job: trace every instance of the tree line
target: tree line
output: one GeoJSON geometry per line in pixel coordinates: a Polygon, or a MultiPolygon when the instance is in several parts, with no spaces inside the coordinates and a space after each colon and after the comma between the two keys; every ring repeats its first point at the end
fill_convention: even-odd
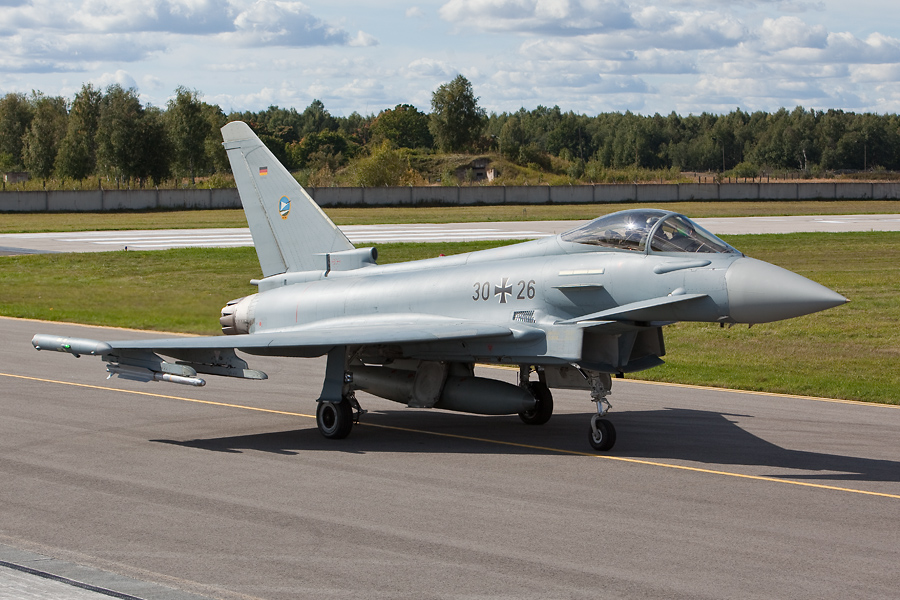
{"type": "Polygon", "coordinates": [[[302,110],[272,106],[262,111],[225,114],[219,106],[206,103],[199,92],[180,86],[164,109],[142,104],[136,90],[113,85],[101,90],[87,83],[71,100],[42,94],[6,93],[0,100],[0,171],[28,171],[33,178],[75,180],[103,177],[140,185],[230,172],[218,129],[231,120],[246,121],[273,152],[290,169],[310,174],[333,173],[352,166],[358,185],[398,184],[415,177],[411,155],[497,153],[514,165],[546,171],[564,172],[571,180],[596,180],[599,170],[627,168],[725,172],[746,177],[773,170],[796,170],[814,174],[846,170],[900,170],[900,117],[895,114],[859,114],[837,110],[781,109],[772,113],[735,110],[727,114],[644,116],[629,112],[588,115],[562,111],[558,106],[488,114],[480,107],[470,82],[462,74],[434,90],[430,114],[404,103],[372,115],[333,116],[318,99],[302,110]]]}

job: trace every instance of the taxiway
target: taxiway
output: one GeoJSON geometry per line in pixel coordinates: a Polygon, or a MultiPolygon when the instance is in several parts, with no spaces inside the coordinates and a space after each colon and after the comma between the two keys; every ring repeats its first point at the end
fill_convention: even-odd
{"type": "Polygon", "coordinates": [[[360,394],[361,405],[370,411],[346,441],[322,439],[312,418],[325,364],[320,360],[250,358],[250,364],[271,376],[263,382],[211,378],[205,389],[105,379],[101,361],[33,350],[29,340],[37,332],[103,339],[147,337],[148,333],[0,318],[0,507],[0,543],[91,568],[201,596],[231,599],[366,598],[895,598],[900,582],[900,522],[895,518],[900,504],[900,411],[897,407],[616,380],[611,398],[619,442],[609,455],[594,455],[587,443],[587,416],[594,409],[584,393],[555,391],[557,412],[546,426],[527,427],[516,417],[484,417],[414,409],[360,394]]]}

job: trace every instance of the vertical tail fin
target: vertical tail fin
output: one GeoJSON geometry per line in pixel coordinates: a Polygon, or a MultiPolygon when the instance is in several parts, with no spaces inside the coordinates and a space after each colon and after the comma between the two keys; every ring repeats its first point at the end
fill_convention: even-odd
{"type": "Polygon", "coordinates": [[[324,254],[353,249],[353,245],[244,122],[234,121],[221,128],[224,143],[263,273],[265,277],[286,272],[315,270],[324,268],[324,254]]]}

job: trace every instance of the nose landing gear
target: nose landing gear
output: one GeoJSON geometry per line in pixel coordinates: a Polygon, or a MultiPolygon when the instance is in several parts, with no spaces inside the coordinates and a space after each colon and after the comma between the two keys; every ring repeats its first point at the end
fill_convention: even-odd
{"type": "Polygon", "coordinates": [[[611,404],[606,398],[611,390],[612,381],[609,374],[601,373],[589,373],[588,378],[591,388],[591,400],[596,403],[597,414],[593,415],[590,422],[589,442],[596,451],[608,451],[613,447],[616,441],[616,431],[611,421],[604,418],[611,408],[611,404]]]}

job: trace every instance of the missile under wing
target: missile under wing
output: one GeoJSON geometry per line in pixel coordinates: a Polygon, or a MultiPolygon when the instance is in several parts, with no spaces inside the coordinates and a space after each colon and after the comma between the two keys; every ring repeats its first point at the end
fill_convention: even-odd
{"type": "Polygon", "coordinates": [[[254,282],[258,292],[229,302],[221,312],[222,336],[131,341],[102,341],[38,335],[32,340],[35,348],[102,357],[110,374],[126,379],[204,385],[203,374],[265,380],[266,375],[238,355],[308,357],[327,356],[323,386],[318,398],[317,427],[326,438],[344,438],[364,412],[354,394],[360,390],[416,408],[437,408],[482,414],[518,414],[526,424],[546,424],[553,412],[553,388],[584,389],[598,409],[590,420],[589,443],[598,451],[612,448],[616,430],[606,417],[612,377],[657,366],[665,354],[663,327],[674,322],[759,323],[795,317],[844,304],[846,298],[797,274],[748,257],[682,215],[662,210],[638,209],[609,214],[558,236],[478,252],[391,265],[378,265],[376,248],[355,248],[243,122],[231,122],[223,128],[223,137],[264,276],[254,282]],[[518,366],[519,385],[474,376],[475,362],[518,366]]]}

